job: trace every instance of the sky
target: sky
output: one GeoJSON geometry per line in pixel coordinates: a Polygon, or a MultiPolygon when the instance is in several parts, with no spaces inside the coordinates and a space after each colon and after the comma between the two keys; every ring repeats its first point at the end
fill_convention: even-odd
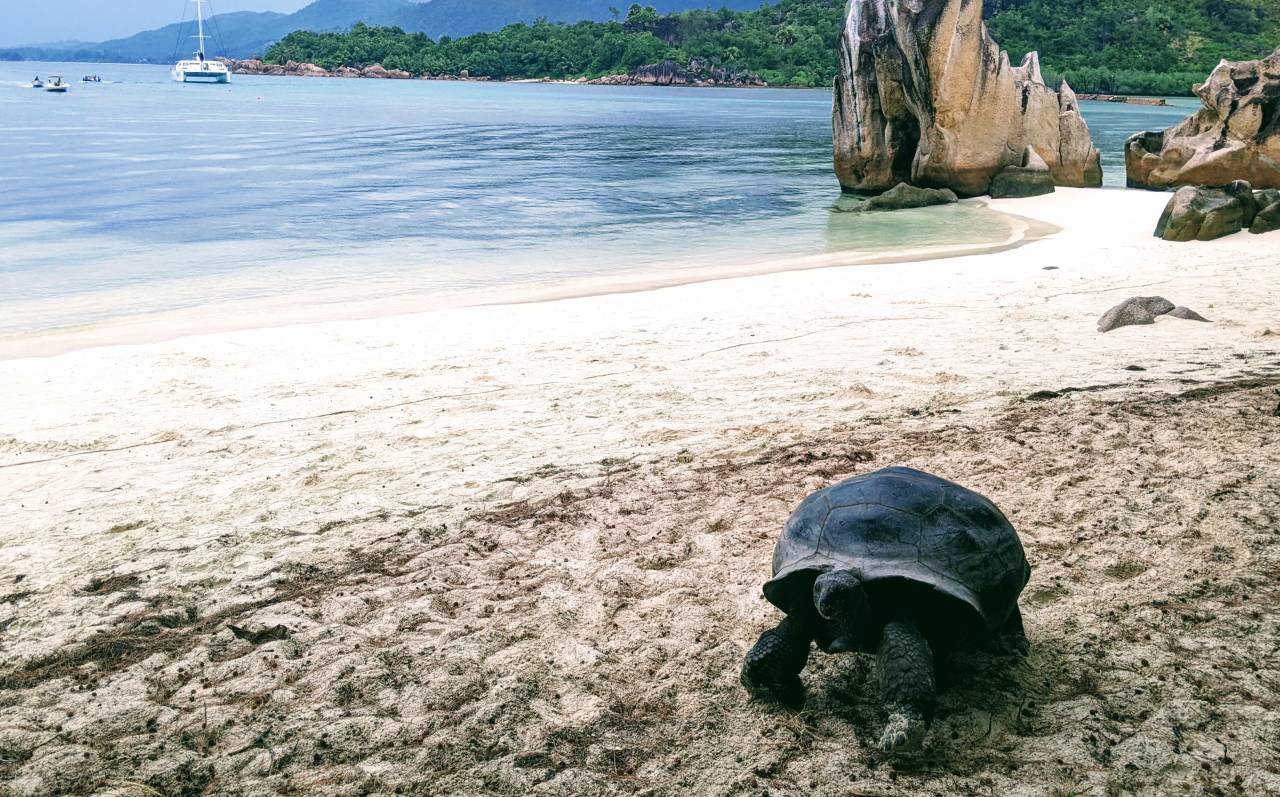
{"type": "MultiPolygon", "coordinates": [[[[189,19],[194,15],[194,4],[186,0],[0,0],[0,46],[9,46],[71,40],[94,42],[117,38],[180,21],[184,15],[189,19]]],[[[206,12],[223,13],[243,10],[292,12],[308,4],[311,0],[206,0],[206,12]]]]}

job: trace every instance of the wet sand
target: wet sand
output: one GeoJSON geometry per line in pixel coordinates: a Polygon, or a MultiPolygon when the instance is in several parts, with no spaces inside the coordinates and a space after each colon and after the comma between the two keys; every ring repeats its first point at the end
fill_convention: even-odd
{"type": "MultiPolygon", "coordinates": [[[[166,341],[187,336],[342,320],[358,320],[480,306],[533,303],[653,290],[740,277],[849,266],[903,263],[996,253],[1023,246],[1058,232],[1057,226],[1039,220],[985,209],[987,202],[975,199],[963,201],[968,206],[985,210],[989,226],[1004,237],[987,242],[897,247],[885,253],[854,249],[780,258],[766,257],[747,262],[719,259],[713,264],[704,262],[666,271],[608,274],[597,277],[459,290],[424,295],[404,285],[402,292],[354,299],[350,286],[284,295],[204,303],[195,307],[142,314],[128,314],[74,327],[45,328],[40,331],[0,335],[0,360],[33,357],[47,357],[87,348],[166,341]]],[[[87,316],[97,314],[112,297],[123,300],[129,288],[104,294],[91,293],[72,298],[48,299],[24,305],[33,319],[39,319],[50,305],[76,303],[87,316]]]]}

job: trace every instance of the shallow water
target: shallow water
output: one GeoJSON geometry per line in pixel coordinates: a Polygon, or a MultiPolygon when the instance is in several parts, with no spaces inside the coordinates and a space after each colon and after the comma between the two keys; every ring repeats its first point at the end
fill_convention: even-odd
{"type": "MultiPolygon", "coordinates": [[[[974,206],[960,206],[875,216],[832,212],[839,193],[830,168],[829,91],[714,90],[404,81],[317,80],[238,76],[230,86],[173,84],[165,66],[0,64],[0,309],[0,335],[82,325],[113,318],[245,299],[295,297],[303,301],[345,302],[391,296],[466,296],[470,291],[567,285],[585,279],[634,278],[689,269],[753,269],[778,259],[1003,240],[1010,232],[1003,218],[974,206]],[[60,72],[72,78],[91,72],[104,76],[103,84],[77,84],[64,96],[22,87],[33,75],[60,72]]],[[[1187,110],[1086,103],[1086,114],[1106,157],[1109,184],[1123,184],[1123,138],[1137,129],[1167,126],[1187,110]]]]}

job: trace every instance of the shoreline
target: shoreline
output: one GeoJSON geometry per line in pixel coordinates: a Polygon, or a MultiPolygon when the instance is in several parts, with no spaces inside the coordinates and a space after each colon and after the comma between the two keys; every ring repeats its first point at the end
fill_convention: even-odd
{"type": "Polygon", "coordinates": [[[510,83],[546,83],[560,85],[586,85],[733,88],[818,88],[789,85],[773,86],[757,78],[744,79],[700,77],[701,73],[687,73],[677,64],[670,62],[642,66],[629,73],[612,73],[595,78],[503,77],[441,74],[433,75],[426,74],[416,75],[404,70],[386,69],[379,62],[362,67],[341,66],[331,70],[310,62],[289,61],[283,64],[266,63],[258,59],[234,59],[219,56],[220,61],[235,75],[361,79],[419,80],[450,82],[510,83]]]}
{"type": "Polygon", "coordinates": [[[1009,223],[1010,232],[999,242],[907,248],[884,254],[855,250],[772,260],[745,266],[703,267],[635,275],[617,275],[598,278],[586,277],[559,284],[505,289],[475,289],[438,298],[427,294],[385,296],[377,299],[346,301],[321,295],[284,295],[261,300],[241,300],[104,320],[80,327],[62,327],[0,336],[0,361],[58,356],[76,350],[160,342],[192,336],[348,320],[357,320],[478,307],[531,304],[590,297],[643,292],[746,277],[833,268],[938,261],[1002,252],[1042,240],[1062,230],[1051,223],[991,208],[991,200],[964,200],[979,205],[1009,223]]]}
{"type": "Polygon", "coordinates": [[[1087,93],[1077,93],[1077,100],[1086,101],[1141,105],[1155,107],[1168,107],[1169,103],[1166,98],[1146,95],[1130,95],[1087,93]]]}
{"type": "MultiPolygon", "coordinates": [[[[265,77],[322,77],[326,78],[449,82],[550,84],[555,85],[586,85],[670,88],[735,88],[828,91],[827,86],[805,86],[792,84],[700,82],[665,84],[644,81],[626,82],[605,82],[609,78],[626,78],[631,76],[621,73],[608,75],[593,79],[582,78],[570,79],[543,77],[521,78],[494,78],[486,76],[465,77],[448,75],[416,76],[406,73],[405,77],[373,76],[360,74],[342,75],[336,71],[324,70],[325,74],[316,74],[252,72],[232,72],[241,75],[265,77]]],[[[1167,98],[1148,95],[1107,94],[1086,92],[1077,94],[1079,101],[1156,106],[1169,106],[1167,98]]],[[[50,61],[0,61],[0,63],[22,64],[61,63],[89,64],[104,66],[118,65],[168,67],[168,64],[148,62],[50,61]]],[[[1169,95],[1174,99],[1195,99],[1195,94],[1169,95]]],[[[237,60],[219,57],[225,62],[237,60]]]]}

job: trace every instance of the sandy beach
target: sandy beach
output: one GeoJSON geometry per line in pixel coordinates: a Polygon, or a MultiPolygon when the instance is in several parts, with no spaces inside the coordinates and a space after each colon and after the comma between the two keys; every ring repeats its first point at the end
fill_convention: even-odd
{"type": "Polygon", "coordinates": [[[0,795],[694,794],[957,795],[1280,794],[1280,250],[1280,234],[1169,244],[1150,235],[1168,194],[1061,188],[1052,196],[992,202],[992,208],[1059,230],[1034,241],[961,256],[789,271],[563,299],[277,326],[94,348],[48,338],[0,371],[0,795]],[[974,654],[957,664],[924,752],[891,763],[874,752],[881,722],[867,658],[815,655],[806,674],[811,699],[801,713],[750,700],[737,681],[742,654],[779,615],[759,594],[782,522],[806,492],[854,474],[901,463],[934,472],[990,495],[1019,530],[1034,572],[1021,601],[1033,652],[1023,664],[974,654]],[[1094,323],[1107,308],[1133,295],[1162,295],[1213,320],[1208,324],[1169,318],[1100,335],[1094,323]]]}

